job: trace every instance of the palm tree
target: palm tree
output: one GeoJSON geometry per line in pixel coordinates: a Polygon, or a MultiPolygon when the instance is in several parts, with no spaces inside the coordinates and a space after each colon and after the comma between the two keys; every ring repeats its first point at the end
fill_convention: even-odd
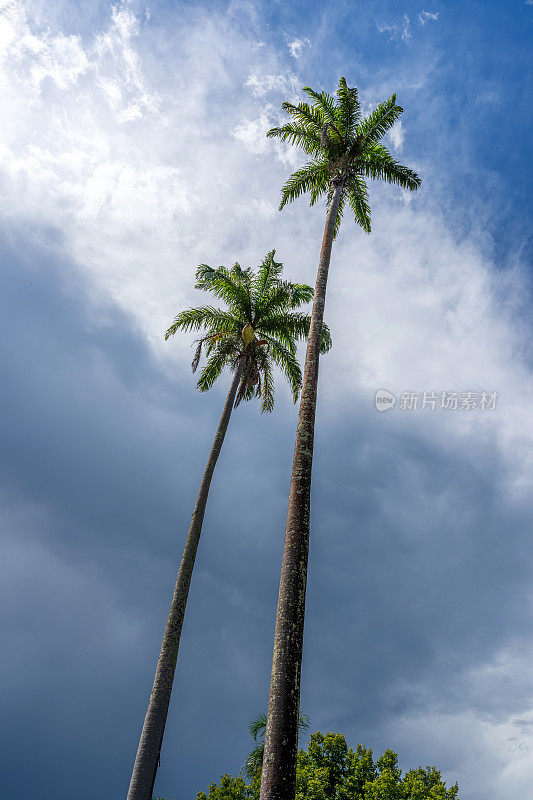
{"type": "MultiPolygon", "coordinates": [[[[262,769],[264,754],[264,738],[267,722],[267,718],[266,714],[260,714],[250,723],[249,728],[250,734],[257,745],[248,756],[244,765],[244,773],[248,780],[252,780],[258,776],[262,769]]],[[[306,715],[299,715],[298,722],[298,733],[309,728],[309,717],[306,715]]]]}
{"type": "Polygon", "coordinates": [[[341,78],[335,99],[323,91],[319,93],[306,86],[304,90],[314,103],[283,103],[282,107],[293,118],[288,124],[271,129],[267,135],[299,146],[312,159],[291,175],[283,188],[280,208],[309,191],[311,206],[324,196],[328,205],[313,302],[311,325],[307,345],[290,488],[277,611],[265,741],[265,753],[261,787],[261,800],[290,800],[294,799],[297,746],[297,733],[309,539],[310,492],[319,360],[319,348],[332,243],[338,231],[343,211],[348,202],[358,225],[370,233],[370,215],[366,179],[381,179],[415,191],[421,182],[417,174],[396,161],[380,141],[402,113],[395,96],[379,104],[370,115],[362,118],[356,88],[348,88],[345,78],[341,78]]]}
{"type": "MultiPolygon", "coordinates": [[[[277,365],[287,378],[296,403],[301,385],[301,371],[295,356],[297,340],[305,338],[309,334],[310,316],[295,310],[311,299],[313,292],[311,287],[282,280],[283,265],[274,261],[274,249],[265,258],[255,273],[250,268],[243,270],[237,262],[231,269],[199,265],[196,274],[196,288],[210,292],[226,304],[226,309],[204,306],[188,309],[179,313],[165,334],[165,340],[179,331],[201,331],[192,364],[193,371],[197,370],[203,351],[207,359],[196,384],[201,392],[208,391],[226,366],[233,374],[232,380],[199,490],[176,582],[159,658],[154,682],[139,743],[127,798],[131,800],[151,800],[172,688],[185,609],[212,476],[224,439],[232,411],[242,401],[261,397],[261,412],[270,412],[274,404],[273,364],[277,365]]],[[[321,352],[326,352],[331,345],[329,330],[325,327],[321,340],[321,352]]]]}

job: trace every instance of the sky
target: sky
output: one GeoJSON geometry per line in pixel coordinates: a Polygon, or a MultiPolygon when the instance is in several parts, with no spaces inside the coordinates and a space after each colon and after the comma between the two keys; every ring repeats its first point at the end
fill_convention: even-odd
{"type": "MultiPolygon", "coordinates": [[[[373,231],[366,236],[347,215],[334,246],[326,311],[335,346],[321,361],[312,497],[311,541],[301,703],[313,730],[344,732],[349,744],[397,751],[402,769],[435,763],[449,785],[458,780],[461,800],[527,800],[533,780],[532,468],[533,392],[531,342],[532,279],[531,0],[264,2],[85,2],[0,0],[0,293],[1,361],[0,465],[1,773],[6,796],[113,800],[125,796],[190,515],[230,378],[226,373],[208,394],[199,395],[190,371],[192,335],[162,336],[178,310],[205,301],[193,284],[197,264],[256,266],[273,247],[289,278],[314,284],[325,210],[301,199],[278,213],[281,185],[303,161],[300,152],[264,136],[284,118],[280,103],[300,100],[305,85],[334,92],[341,75],[358,88],[364,111],[395,93],[405,112],[385,141],[395,156],[421,175],[417,193],[371,184],[373,231]],[[396,397],[394,408],[379,413],[374,397],[381,388],[396,397]],[[459,408],[440,408],[441,393],[459,392],[459,408]],[[483,391],[494,398],[493,407],[480,408],[483,391]]],[[[251,749],[248,722],[266,709],[284,523],[297,410],[278,375],[276,409],[267,417],[251,402],[236,409],[214,477],[189,600],[156,789],[167,800],[189,800],[224,772],[237,773],[251,749]]]]}

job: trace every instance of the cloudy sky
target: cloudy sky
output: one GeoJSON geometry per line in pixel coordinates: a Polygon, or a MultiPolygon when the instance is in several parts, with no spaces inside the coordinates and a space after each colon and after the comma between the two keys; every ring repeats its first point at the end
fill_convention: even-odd
{"type": "MultiPolygon", "coordinates": [[[[365,110],[396,92],[405,113],[388,138],[390,149],[424,179],[416,195],[379,185],[372,186],[373,233],[367,237],[346,217],[334,249],[326,314],[335,347],[322,361],[313,490],[312,529],[302,700],[313,730],[343,731],[350,743],[398,751],[402,768],[436,763],[449,783],[459,780],[461,800],[515,800],[530,796],[533,779],[532,470],[531,241],[531,0],[470,0],[286,2],[88,2],[0,0],[0,198],[1,330],[0,566],[2,783],[7,797],[113,800],[126,792],[177,568],[199,481],[228,385],[227,374],[208,395],[199,395],[190,372],[190,335],[163,342],[162,334],[177,311],[202,299],[192,280],[197,263],[256,265],[272,247],[291,278],[313,283],[325,210],[301,200],[278,214],[280,186],[302,157],[263,134],[281,119],[281,101],[301,98],[301,86],[334,91],[340,75],[359,88],[365,110]],[[421,409],[423,392],[497,393],[496,408],[421,409]],[[375,392],[383,387],[399,399],[387,414],[375,411],[375,392]],[[417,410],[400,407],[403,392],[419,393],[417,410]]],[[[251,403],[236,410],[215,476],[190,597],[156,791],[170,800],[189,800],[224,771],[238,772],[250,748],[247,724],[266,707],[275,610],[296,410],[280,380],[276,409],[268,419],[251,403]]]]}

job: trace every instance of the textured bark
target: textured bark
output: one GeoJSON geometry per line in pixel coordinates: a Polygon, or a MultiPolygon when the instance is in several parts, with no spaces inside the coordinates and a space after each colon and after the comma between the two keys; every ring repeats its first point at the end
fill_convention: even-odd
{"type": "Polygon", "coordinates": [[[316,281],[311,322],[306,353],[290,488],[277,611],[261,785],[260,800],[294,800],[297,750],[301,662],[302,658],[309,537],[310,492],[321,332],[335,220],[343,187],[339,184],[334,191],[327,215],[316,281]]]}
{"type": "Polygon", "coordinates": [[[154,682],[139,743],[128,793],[127,800],[151,800],[171,694],[185,609],[212,476],[224,439],[229,422],[242,372],[241,361],[234,376],[218,426],[197,498],[176,582],[169,614],[165,629],[154,682]]]}

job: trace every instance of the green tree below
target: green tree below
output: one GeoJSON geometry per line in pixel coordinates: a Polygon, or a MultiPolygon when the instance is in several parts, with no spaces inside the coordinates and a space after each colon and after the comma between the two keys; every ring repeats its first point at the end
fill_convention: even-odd
{"type": "MultiPolygon", "coordinates": [[[[342,733],[319,733],[312,734],[307,750],[299,749],[296,771],[296,800],[459,800],[457,783],[447,788],[439,770],[434,767],[420,767],[408,770],[403,776],[398,764],[398,755],[391,750],[386,750],[375,762],[371,749],[358,744],[355,750],[348,746],[342,733]]],[[[258,774],[248,784],[241,775],[223,774],[218,783],[210,784],[208,793],[198,792],[195,800],[258,800],[261,781],[258,774]]]]}
{"type": "MultiPolygon", "coordinates": [[[[307,750],[300,749],[297,758],[296,785],[296,800],[459,800],[457,783],[447,789],[439,770],[432,766],[420,767],[407,771],[403,776],[398,764],[398,755],[389,749],[374,762],[372,749],[357,745],[356,749],[348,748],[344,735],[337,733],[317,733],[312,734],[307,750]]],[[[259,800],[260,774],[256,775],[248,784],[241,775],[232,776],[224,773],[218,783],[211,783],[208,792],[198,792],[196,800],[259,800]]]]}

